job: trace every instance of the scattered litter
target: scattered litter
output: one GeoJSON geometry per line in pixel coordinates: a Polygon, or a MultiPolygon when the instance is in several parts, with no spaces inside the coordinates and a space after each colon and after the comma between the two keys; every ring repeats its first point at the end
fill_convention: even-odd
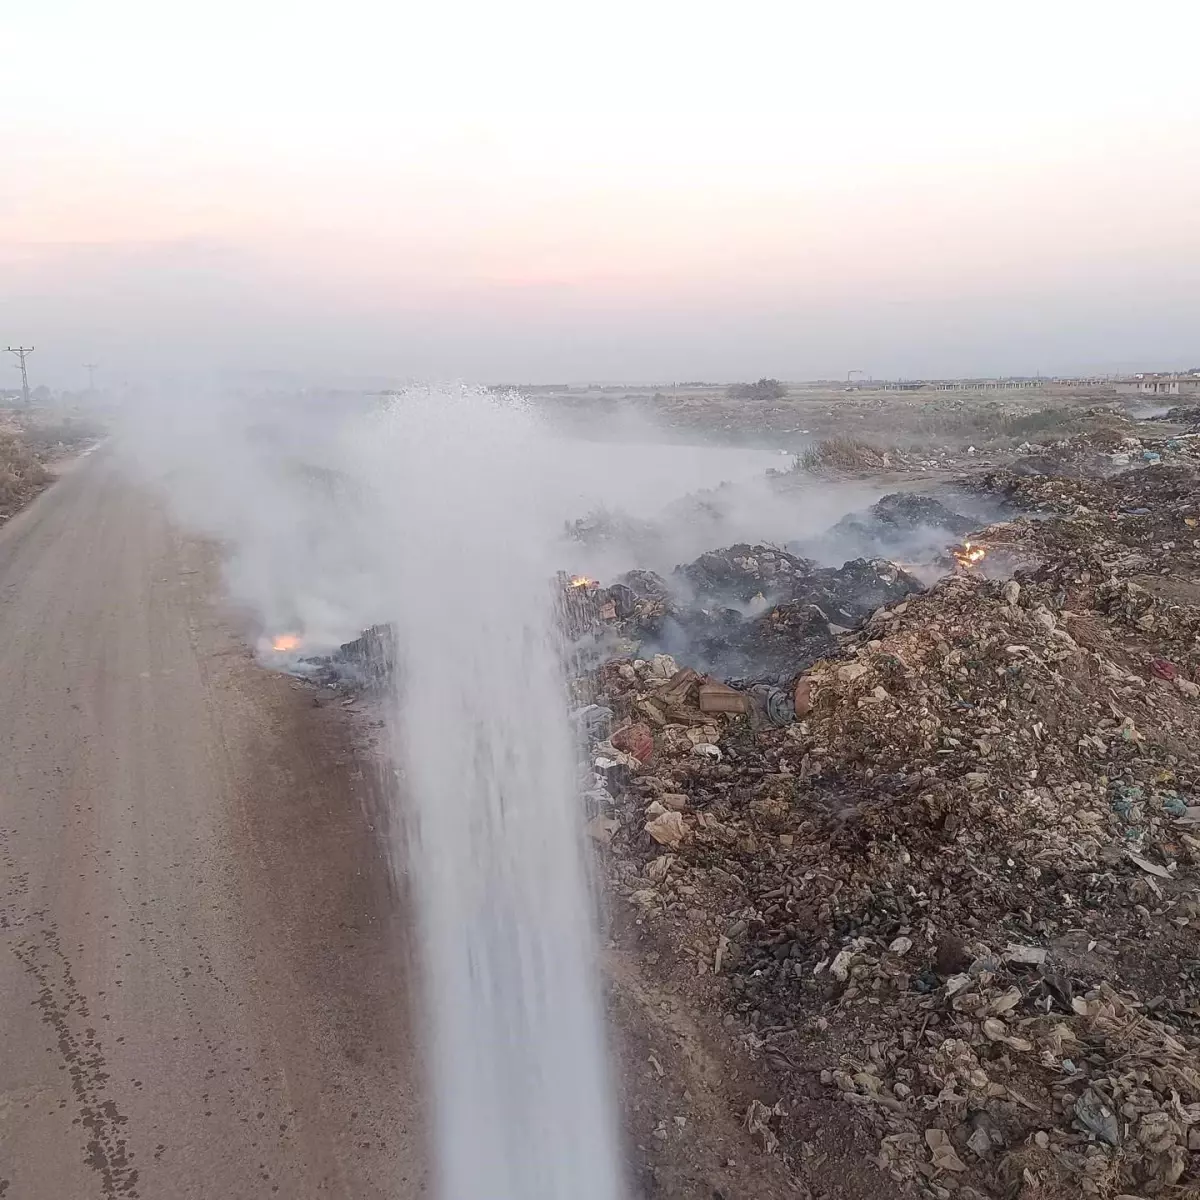
{"type": "MultiPolygon", "coordinates": [[[[865,557],[829,569],[786,549],[743,543],[704,555],[667,576],[631,571],[619,581],[634,597],[615,619],[595,618],[584,640],[574,703],[611,711],[611,740],[590,746],[612,799],[597,810],[619,822],[602,857],[612,890],[676,950],[678,969],[760,1060],[789,1079],[788,1063],[812,1063],[876,1140],[881,1171],[916,1195],[1158,1195],[1199,1183],[1194,1143],[1200,1146],[1200,965],[1194,952],[1200,833],[1200,539],[1193,539],[1200,443],[1123,445],[1121,428],[1108,437],[1026,448],[1027,471],[991,467],[960,480],[960,491],[1006,506],[1005,519],[977,528],[948,504],[890,500],[844,524],[865,557]],[[878,558],[888,518],[902,528],[940,527],[941,548],[917,570],[878,558]],[[1114,452],[1137,461],[1117,474],[1114,452]]],[[[768,1150],[796,1136],[777,1111],[754,1102],[745,1125],[768,1150]]]]}
{"type": "Polygon", "coordinates": [[[1117,1146],[1120,1141],[1120,1131],[1116,1116],[1109,1106],[1093,1089],[1089,1088],[1076,1100],[1073,1111],[1076,1118],[1083,1127],[1110,1145],[1117,1146]]]}
{"type": "Polygon", "coordinates": [[[968,1169],[956,1152],[949,1136],[944,1130],[931,1126],[925,1130],[925,1141],[931,1152],[933,1165],[937,1170],[963,1172],[968,1169]]]}
{"type": "Polygon", "coordinates": [[[1147,859],[1129,849],[1125,854],[1133,863],[1148,873],[1162,879],[1172,879],[1173,875],[1164,867],[1147,859]]]}
{"type": "Polygon", "coordinates": [[[783,1114],[782,1104],[769,1107],[757,1100],[751,1100],[743,1122],[747,1130],[758,1139],[766,1153],[773,1153],[778,1146],[778,1138],[770,1127],[770,1123],[774,1118],[783,1114]]]}
{"type": "Polygon", "coordinates": [[[676,850],[683,841],[687,833],[687,828],[682,815],[674,811],[664,811],[645,824],[645,829],[655,842],[676,850]]]}
{"type": "Polygon", "coordinates": [[[708,713],[723,713],[746,714],[751,710],[751,701],[747,694],[724,684],[710,681],[701,684],[698,690],[698,705],[701,712],[708,713]]]}
{"type": "Polygon", "coordinates": [[[620,822],[612,818],[606,818],[602,816],[597,816],[590,821],[587,826],[587,832],[592,839],[602,845],[610,845],[614,834],[620,829],[620,822]]]}
{"type": "Polygon", "coordinates": [[[1028,965],[1042,965],[1046,960],[1047,954],[1045,949],[1009,943],[1005,951],[1005,961],[1011,964],[1028,965]]]}
{"type": "Polygon", "coordinates": [[[610,740],[612,745],[643,764],[647,763],[652,759],[654,752],[654,740],[652,732],[647,725],[639,723],[624,727],[613,734],[610,740]]]}

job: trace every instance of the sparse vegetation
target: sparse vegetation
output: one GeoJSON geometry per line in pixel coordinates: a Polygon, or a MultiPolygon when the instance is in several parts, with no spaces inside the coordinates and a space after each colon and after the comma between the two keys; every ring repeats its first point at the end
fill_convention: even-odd
{"type": "Polygon", "coordinates": [[[42,464],[26,442],[19,436],[9,431],[0,431],[0,513],[9,514],[32,498],[49,481],[49,476],[42,464]]]}
{"type": "Polygon", "coordinates": [[[60,420],[28,423],[23,429],[20,437],[35,454],[44,455],[64,450],[73,450],[102,436],[103,428],[89,419],[66,417],[60,420]]]}
{"type": "Polygon", "coordinates": [[[798,459],[797,464],[801,469],[813,472],[849,472],[879,469],[890,465],[888,456],[886,452],[866,442],[848,437],[836,437],[816,442],[809,446],[798,459]]]}
{"type": "Polygon", "coordinates": [[[1021,442],[1047,442],[1066,437],[1086,429],[1091,432],[1107,428],[1117,439],[1130,432],[1129,421],[1119,414],[1065,406],[1021,412],[993,405],[980,408],[955,410],[933,410],[921,413],[908,430],[897,434],[897,444],[906,447],[933,444],[975,443],[980,446],[1014,445],[1021,442]]]}
{"type": "Polygon", "coordinates": [[[988,440],[998,438],[1026,440],[1042,435],[1064,433],[1076,416],[1069,408],[1042,409],[1029,412],[1018,412],[990,406],[986,408],[961,411],[934,411],[920,415],[912,431],[924,438],[939,440],[988,440]]]}
{"type": "Polygon", "coordinates": [[[787,396],[787,389],[779,380],[765,377],[751,383],[743,383],[731,385],[727,390],[728,397],[735,399],[767,401],[779,400],[787,396]]]}

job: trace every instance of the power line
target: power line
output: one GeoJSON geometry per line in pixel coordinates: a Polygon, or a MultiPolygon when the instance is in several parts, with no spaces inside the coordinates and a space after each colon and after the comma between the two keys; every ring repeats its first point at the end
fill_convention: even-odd
{"type": "Polygon", "coordinates": [[[19,360],[19,367],[22,377],[22,383],[23,401],[26,406],[30,403],[30,391],[28,383],[26,364],[26,356],[34,351],[35,347],[17,347],[7,346],[6,350],[15,354],[19,360]]]}
{"type": "Polygon", "coordinates": [[[88,389],[89,393],[94,392],[94,371],[99,368],[99,364],[93,363],[86,363],[82,364],[88,372],[89,378],[89,384],[88,389]]]}

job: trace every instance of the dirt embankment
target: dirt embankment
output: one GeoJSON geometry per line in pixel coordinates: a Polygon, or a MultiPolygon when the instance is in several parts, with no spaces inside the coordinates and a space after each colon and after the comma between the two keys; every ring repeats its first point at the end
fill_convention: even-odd
{"type": "Polygon", "coordinates": [[[62,464],[96,444],[103,435],[102,429],[90,420],[49,418],[42,414],[23,410],[0,412],[0,522],[12,516],[54,481],[62,464]]]}
{"type": "Polygon", "coordinates": [[[52,481],[53,477],[41,460],[19,433],[0,429],[0,519],[7,517],[22,507],[52,481]]]}

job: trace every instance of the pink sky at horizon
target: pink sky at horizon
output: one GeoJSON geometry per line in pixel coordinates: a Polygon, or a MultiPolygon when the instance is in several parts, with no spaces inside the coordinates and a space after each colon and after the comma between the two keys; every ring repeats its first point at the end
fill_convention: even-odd
{"type": "Polygon", "coordinates": [[[1147,55],[1187,42],[1197,19],[1165,4],[1107,22],[1089,5],[1013,5],[991,14],[938,3],[825,11],[778,3],[731,10],[670,3],[577,11],[529,0],[503,11],[462,2],[426,12],[357,1],[330,13],[318,4],[178,7],[119,0],[102,10],[77,0],[48,0],[0,21],[14,75],[0,125],[9,171],[0,189],[0,338],[40,343],[39,366],[65,381],[83,360],[99,356],[131,375],[203,363],[223,370],[289,368],[302,372],[538,380],[835,375],[854,365],[883,374],[1063,370],[1152,359],[1192,365],[1200,297],[1200,96],[1180,73],[1138,70],[1147,55]]]}

